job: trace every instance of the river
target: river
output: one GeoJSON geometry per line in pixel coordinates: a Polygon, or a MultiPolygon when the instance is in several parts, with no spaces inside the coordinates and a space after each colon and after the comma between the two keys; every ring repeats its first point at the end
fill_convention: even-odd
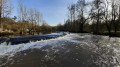
{"type": "Polygon", "coordinates": [[[120,67],[120,38],[114,37],[103,36],[88,34],[80,34],[70,33],[72,34],[67,34],[67,35],[56,38],[44,40],[37,41],[33,42],[23,43],[11,45],[7,45],[4,43],[3,42],[0,46],[0,67],[120,67]]]}

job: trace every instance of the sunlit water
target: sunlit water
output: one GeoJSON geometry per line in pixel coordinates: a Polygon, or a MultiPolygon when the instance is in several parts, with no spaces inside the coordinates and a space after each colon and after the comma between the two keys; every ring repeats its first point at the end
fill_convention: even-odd
{"type": "Polygon", "coordinates": [[[44,40],[35,42],[30,42],[26,44],[12,45],[4,45],[7,43],[2,43],[0,46],[0,67],[120,67],[120,38],[110,38],[107,36],[100,36],[88,34],[68,34],[68,35],[61,37],[53,39],[48,40],[44,40]]]}

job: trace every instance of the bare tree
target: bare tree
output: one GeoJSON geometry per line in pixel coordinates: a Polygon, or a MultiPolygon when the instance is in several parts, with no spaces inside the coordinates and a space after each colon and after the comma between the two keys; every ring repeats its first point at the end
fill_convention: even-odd
{"type": "Polygon", "coordinates": [[[32,31],[33,29],[32,35],[34,35],[34,23],[35,21],[34,10],[31,8],[29,12],[29,16],[30,14],[29,18],[29,22],[32,23],[32,31]]]}
{"type": "Polygon", "coordinates": [[[115,35],[118,29],[119,22],[115,20],[119,18],[119,12],[116,11],[119,10],[119,5],[116,3],[119,1],[115,0],[113,0],[111,1],[112,5],[111,3],[112,13],[112,21],[114,29],[114,31],[115,35]]]}
{"type": "Polygon", "coordinates": [[[108,0],[105,0],[104,3],[104,19],[105,25],[109,33],[109,36],[111,36],[112,23],[110,20],[111,20],[110,16],[109,5],[110,7],[109,3],[110,4],[108,0]]]}
{"type": "Polygon", "coordinates": [[[80,26],[79,25],[80,29],[81,34],[83,31],[84,24],[85,24],[89,17],[89,12],[87,12],[86,7],[88,5],[85,0],[78,0],[76,7],[76,8],[78,15],[79,24],[80,26]],[[87,18],[86,16],[87,14],[87,18]]]}
{"type": "Polygon", "coordinates": [[[25,26],[27,25],[23,24],[28,20],[28,9],[24,6],[23,2],[20,1],[19,4],[19,8],[18,15],[19,21],[21,25],[20,26],[20,34],[23,34],[25,31],[26,27],[25,26]]]}
{"type": "Polygon", "coordinates": [[[2,17],[6,17],[11,14],[13,8],[12,4],[9,3],[10,0],[0,0],[0,22],[1,28],[2,26],[1,21],[2,23],[2,17]]]}
{"type": "Polygon", "coordinates": [[[12,4],[9,3],[10,0],[0,0],[0,18],[5,17],[11,14],[11,12],[13,8],[12,4]]]}
{"type": "Polygon", "coordinates": [[[39,34],[40,31],[38,30],[36,30],[36,27],[39,26],[43,19],[42,14],[40,13],[41,12],[36,9],[35,10],[35,17],[34,21],[35,19],[35,24],[34,29],[35,27],[36,32],[39,34]]]}
{"type": "Polygon", "coordinates": [[[70,16],[69,14],[70,18],[70,25],[69,28],[71,32],[73,28],[73,22],[75,22],[75,14],[76,8],[75,4],[70,5],[68,8],[69,12],[70,16]]]}
{"type": "Polygon", "coordinates": [[[99,23],[101,22],[103,15],[104,17],[104,13],[103,9],[104,11],[103,6],[103,0],[94,0],[92,4],[92,9],[91,13],[92,11],[91,15],[91,19],[95,21],[96,23],[95,29],[94,33],[98,34],[99,32],[99,23]]]}

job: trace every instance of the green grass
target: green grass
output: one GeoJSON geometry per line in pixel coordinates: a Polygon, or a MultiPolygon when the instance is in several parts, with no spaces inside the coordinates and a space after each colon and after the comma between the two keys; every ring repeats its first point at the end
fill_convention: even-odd
{"type": "MultiPolygon", "coordinates": [[[[110,33],[108,31],[104,31],[103,33],[110,33]]],[[[118,31],[116,32],[120,34],[120,31],[118,31]]],[[[111,31],[111,33],[114,33],[114,31],[111,31]]]]}
{"type": "MultiPolygon", "coordinates": [[[[115,35],[114,31],[111,31],[111,36],[118,36],[116,37],[120,36],[120,31],[117,31],[115,35]]],[[[107,31],[102,32],[104,33],[100,33],[103,35],[109,35],[109,32],[107,31]]]]}

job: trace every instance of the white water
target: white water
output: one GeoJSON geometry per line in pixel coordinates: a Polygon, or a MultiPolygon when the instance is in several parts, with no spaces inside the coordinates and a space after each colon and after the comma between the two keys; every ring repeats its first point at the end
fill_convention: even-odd
{"type": "MultiPolygon", "coordinates": [[[[74,40],[72,40],[73,36],[73,34],[68,35],[70,34],[66,35],[66,36],[53,39],[47,40],[43,40],[34,42],[30,42],[25,44],[23,43],[24,44],[10,45],[6,45],[6,43],[5,42],[0,45],[0,56],[8,55],[12,54],[12,55],[18,52],[30,49],[37,48],[39,49],[44,46],[49,45],[56,44],[60,42],[61,41],[73,41],[74,43],[74,40]]],[[[75,37],[75,36],[74,35],[74,37],[75,37]]]]}
{"type": "Polygon", "coordinates": [[[12,45],[5,45],[5,43],[1,45],[0,46],[0,57],[3,57],[7,55],[11,57],[12,55],[13,57],[15,53],[26,50],[31,49],[35,49],[33,48],[40,49],[42,47],[47,45],[51,45],[56,44],[56,46],[59,42],[59,45],[62,41],[62,44],[61,45],[65,45],[65,43],[63,44],[63,42],[74,42],[75,43],[82,47],[92,51],[92,52],[96,52],[95,53],[100,55],[100,58],[96,61],[94,62],[97,63],[99,66],[106,67],[105,65],[109,66],[108,67],[112,65],[115,67],[120,67],[120,38],[110,38],[106,36],[97,36],[86,34],[87,35],[79,34],[68,34],[68,35],[61,37],[53,39],[47,40],[38,41],[34,42],[30,42],[26,44],[12,45]],[[100,39],[101,38],[103,39],[100,39]],[[112,60],[109,60],[110,59],[112,60]]]}

